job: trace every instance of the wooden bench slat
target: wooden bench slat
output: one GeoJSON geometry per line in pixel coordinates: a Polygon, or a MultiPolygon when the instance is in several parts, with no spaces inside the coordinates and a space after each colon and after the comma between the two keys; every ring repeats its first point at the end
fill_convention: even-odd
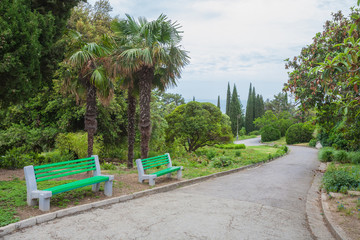
{"type": "Polygon", "coordinates": [[[157,177],[164,175],[168,173],[175,172],[173,171],[177,171],[182,167],[175,166],[177,167],[173,167],[161,170],[157,172],[156,172],[150,174],[154,174],[158,176],[157,177]]]}
{"type": "Polygon", "coordinates": [[[155,162],[163,160],[168,160],[168,157],[160,157],[162,158],[158,158],[149,160],[146,159],[142,160],[143,165],[144,164],[148,163],[155,162]]]}
{"type": "Polygon", "coordinates": [[[45,191],[51,191],[53,195],[67,191],[90,185],[97,183],[104,182],[109,180],[109,177],[103,176],[94,176],[96,177],[92,177],[84,179],[69,183],[58,186],[53,187],[46,189],[43,190],[45,191]]]}
{"type": "Polygon", "coordinates": [[[40,173],[49,172],[55,170],[69,168],[78,166],[87,165],[89,166],[94,164],[94,162],[90,161],[86,162],[82,162],[77,164],[71,164],[58,167],[50,168],[39,170],[34,171],[36,175],[40,173]]]}
{"type": "MultiPolygon", "coordinates": [[[[79,167],[71,168],[73,167],[69,168],[68,168],[64,170],[48,172],[49,173],[37,174],[35,173],[36,178],[39,178],[47,176],[55,176],[61,173],[69,172],[73,172],[74,170],[87,169],[90,167],[96,167],[96,165],[94,164],[90,164],[92,165],[87,165],[79,167]]],[[[63,169],[62,167],[61,169],[63,169]]]]}
{"type": "Polygon", "coordinates": [[[141,160],[143,161],[144,160],[148,160],[155,159],[161,157],[167,157],[166,153],[165,155],[162,155],[148,158],[144,159],[141,160]]]}
{"type": "Polygon", "coordinates": [[[144,167],[152,166],[158,164],[164,165],[170,162],[167,160],[163,160],[161,161],[154,162],[143,164],[143,168],[144,167]]]}
{"type": "Polygon", "coordinates": [[[75,171],[70,173],[62,174],[55,176],[42,178],[36,179],[36,182],[39,182],[51,179],[67,176],[76,174],[80,173],[85,172],[96,170],[96,167],[92,167],[94,168],[91,168],[83,170],[75,171]]]}
{"type": "Polygon", "coordinates": [[[86,158],[74,160],[67,161],[55,163],[43,165],[35,166],[34,167],[35,170],[49,167],[63,165],[70,163],[78,162],[82,162],[92,160],[94,160],[94,157],[89,157],[91,158],[86,158]]]}

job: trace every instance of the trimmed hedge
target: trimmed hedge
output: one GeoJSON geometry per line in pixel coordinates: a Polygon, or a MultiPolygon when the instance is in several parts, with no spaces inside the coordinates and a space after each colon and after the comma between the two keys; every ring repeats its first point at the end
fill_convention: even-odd
{"type": "Polygon", "coordinates": [[[281,138],[281,134],[280,130],[269,125],[264,127],[263,127],[261,131],[261,140],[264,142],[274,141],[279,139],[281,138]]]}
{"type": "Polygon", "coordinates": [[[308,142],[312,139],[312,135],[314,130],[314,126],[310,125],[311,124],[298,123],[289,127],[287,131],[286,132],[286,143],[288,144],[292,144],[308,142]]]}

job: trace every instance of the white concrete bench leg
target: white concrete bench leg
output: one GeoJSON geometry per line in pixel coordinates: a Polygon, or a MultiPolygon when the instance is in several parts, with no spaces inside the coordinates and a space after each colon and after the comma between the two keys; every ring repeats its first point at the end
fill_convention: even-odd
{"type": "Polygon", "coordinates": [[[50,203],[51,193],[51,191],[49,195],[49,192],[43,192],[45,193],[40,193],[39,196],[39,209],[42,211],[49,211],[50,209],[50,203]]]}
{"type": "Polygon", "coordinates": [[[149,184],[150,186],[154,186],[155,184],[155,178],[149,178],[149,184]]]}
{"type": "Polygon", "coordinates": [[[181,168],[178,172],[177,170],[177,179],[180,180],[181,180],[182,176],[182,172],[181,168]]]}
{"type": "Polygon", "coordinates": [[[105,182],[104,190],[104,194],[107,196],[112,196],[112,189],[113,181],[111,180],[105,182]]]}
{"type": "Polygon", "coordinates": [[[100,183],[96,183],[98,184],[93,184],[92,187],[92,191],[94,192],[98,192],[100,187],[100,183]]]}

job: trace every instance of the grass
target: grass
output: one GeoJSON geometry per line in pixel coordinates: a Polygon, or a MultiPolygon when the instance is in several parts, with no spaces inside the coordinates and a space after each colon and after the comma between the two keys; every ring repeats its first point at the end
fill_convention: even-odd
{"type": "MultiPolygon", "coordinates": [[[[27,207],[26,198],[26,185],[25,181],[20,180],[16,178],[11,181],[0,181],[0,227],[16,222],[20,220],[15,209],[27,207]]],[[[96,197],[96,194],[91,191],[91,186],[81,188],[77,189],[67,192],[55,195],[51,199],[51,205],[56,206],[62,208],[66,208],[70,201],[75,205],[79,204],[79,200],[88,197],[96,197]]],[[[52,181],[42,182],[38,183],[38,189],[44,189],[58,185],[68,183],[75,180],[62,180],[60,181],[52,181]]],[[[34,208],[38,208],[38,206],[34,206],[34,208]]],[[[99,188],[102,190],[102,187],[99,188]]]]}
{"type": "Polygon", "coordinates": [[[268,142],[263,142],[265,143],[269,143],[279,145],[286,145],[286,138],[285,137],[281,137],[279,140],[268,142]]]}
{"type": "MultiPolygon", "coordinates": [[[[172,155],[172,161],[174,166],[184,166],[183,177],[189,179],[208,175],[219,172],[225,171],[260,162],[269,160],[285,154],[284,148],[274,147],[265,145],[261,146],[250,146],[245,149],[221,149],[213,147],[206,147],[202,149],[201,154],[189,153],[185,153],[180,156],[176,156],[172,155]],[[218,167],[223,165],[215,163],[222,163],[221,160],[227,165],[224,167],[218,167]]],[[[26,182],[15,178],[10,181],[0,181],[0,227],[19,221],[21,219],[17,215],[17,209],[28,208],[26,201],[26,182]]],[[[86,198],[94,198],[99,197],[91,191],[91,186],[85,187],[55,195],[51,199],[51,206],[66,208],[70,202],[75,205],[79,204],[80,200],[86,198]]],[[[74,181],[75,180],[63,180],[59,181],[45,181],[38,184],[38,189],[44,189],[58,185],[74,181]]],[[[129,170],[109,170],[110,173],[123,174],[137,173],[137,169],[129,170]]],[[[114,188],[120,188],[125,187],[123,183],[115,181],[114,188]]],[[[113,169],[113,166],[105,166],[108,168],[113,169]]],[[[38,206],[33,207],[38,209],[38,206]]],[[[159,169],[153,170],[158,171],[159,169]]]]}
{"type": "Polygon", "coordinates": [[[248,139],[255,138],[258,136],[256,135],[242,135],[244,136],[239,136],[239,140],[244,140],[248,139]]]}

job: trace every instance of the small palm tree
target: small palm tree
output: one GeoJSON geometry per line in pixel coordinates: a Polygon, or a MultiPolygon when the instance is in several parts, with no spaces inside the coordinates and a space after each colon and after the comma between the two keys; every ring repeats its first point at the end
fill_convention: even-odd
{"type": "Polygon", "coordinates": [[[172,22],[164,15],[160,15],[156,20],[149,22],[144,18],[139,18],[138,21],[126,14],[127,18],[118,22],[114,22],[112,26],[118,43],[118,47],[115,51],[116,60],[119,67],[120,72],[132,80],[132,84],[138,83],[140,100],[140,120],[139,124],[141,136],[141,157],[146,158],[148,154],[151,131],[150,111],[151,91],[154,82],[161,83],[157,86],[162,90],[167,87],[176,85],[177,78],[180,78],[182,68],[189,63],[189,58],[186,51],[181,49],[180,43],[182,38],[179,30],[180,26],[176,22],[172,22]]]}
{"type": "Polygon", "coordinates": [[[73,49],[72,54],[66,59],[66,63],[72,68],[67,72],[69,73],[65,79],[65,88],[76,96],[77,101],[83,98],[86,98],[85,128],[88,134],[88,156],[92,156],[93,150],[94,136],[97,131],[97,110],[96,103],[97,95],[101,102],[105,105],[109,103],[113,96],[113,91],[114,87],[112,82],[107,75],[107,73],[102,65],[102,58],[108,56],[111,52],[109,49],[96,43],[87,43],[81,40],[81,35],[76,32],[71,32],[72,42],[71,46],[73,49]]]}

